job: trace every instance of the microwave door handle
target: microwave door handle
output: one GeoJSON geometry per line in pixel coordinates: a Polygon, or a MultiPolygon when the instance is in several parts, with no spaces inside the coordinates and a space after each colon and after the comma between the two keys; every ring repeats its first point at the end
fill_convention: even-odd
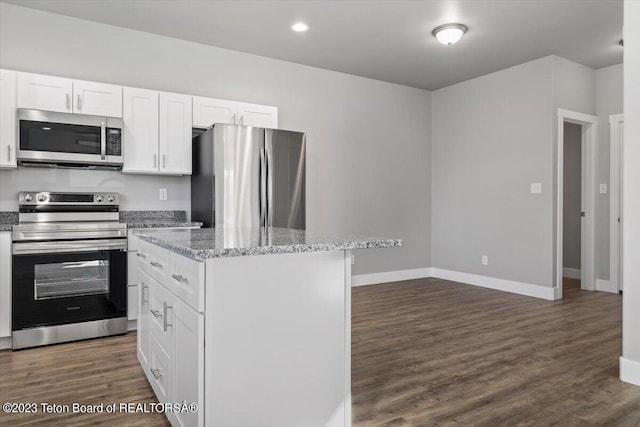
{"type": "Polygon", "coordinates": [[[101,129],[101,151],[100,156],[101,154],[101,160],[105,160],[106,158],[106,123],[102,120],[100,125],[101,129]]]}

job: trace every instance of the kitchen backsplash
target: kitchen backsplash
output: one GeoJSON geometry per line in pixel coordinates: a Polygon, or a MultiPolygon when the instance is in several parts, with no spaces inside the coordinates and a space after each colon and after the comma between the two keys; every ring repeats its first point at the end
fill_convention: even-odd
{"type": "Polygon", "coordinates": [[[110,192],[116,192],[120,194],[120,208],[127,211],[146,210],[182,210],[190,212],[190,176],[168,176],[134,175],[111,171],[20,167],[13,170],[0,170],[0,211],[14,211],[18,209],[17,195],[19,191],[48,191],[93,192],[101,191],[110,192]],[[159,201],[159,191],[161,187],[167,189],[167,200],[159,201]]]}

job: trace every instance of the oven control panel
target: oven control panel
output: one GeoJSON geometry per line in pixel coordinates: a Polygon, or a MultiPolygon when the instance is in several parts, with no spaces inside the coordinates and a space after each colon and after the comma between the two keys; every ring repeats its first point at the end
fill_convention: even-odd
{"type": "Polygon", "coordinates": [[[93,205],[119,205],[119,193],[73,193],[51,192],[19,192],[19,205],[41,205],[45,204],[52,205],[80,206],[93,205]]]}

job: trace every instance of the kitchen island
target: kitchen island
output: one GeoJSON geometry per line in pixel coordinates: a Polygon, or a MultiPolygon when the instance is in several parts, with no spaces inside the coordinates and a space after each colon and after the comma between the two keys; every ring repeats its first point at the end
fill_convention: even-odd
{"type": "Polygon", "coordinates": [[[173,426],[323,426],[351,426],[350,376],[351,314],[351,250],[402,246],[402,240],[351,237],[280,228],[217,228],[213,229],[158,231],[139,231],[135,234],[141,239],[138,251],[139,297],[138,358],[160,402],[198,404],[199,411],[166,411],[173,426]]]}

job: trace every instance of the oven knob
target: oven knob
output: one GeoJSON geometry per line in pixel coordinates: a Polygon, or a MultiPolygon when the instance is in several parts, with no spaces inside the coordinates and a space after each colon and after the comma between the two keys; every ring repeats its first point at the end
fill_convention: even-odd
{"type": "Polygon", "coordinates": [[[111,195],[107,197],[107,202],[112,203],[113,203],[115,199],[114,196],[111,195]]]}
{"type": "Polygon", "coordinates": [[[96,202],[102,202],[103,200],[103,196],[99,195],[97,196],[96,197],[96,202]]]}
{"type": "Polygon", "coordinates": [[[27,194],[24,196],[24,200],[27,202],[31,202],[33,199],[32,195],[31,194],[27,194]]]}
{"type": "Polygon", "coordinates": [[[39,194],[37,197],[37,201],[40,202],[45,202],[47,199],[46,195],[42,194],[39,194]]]}

